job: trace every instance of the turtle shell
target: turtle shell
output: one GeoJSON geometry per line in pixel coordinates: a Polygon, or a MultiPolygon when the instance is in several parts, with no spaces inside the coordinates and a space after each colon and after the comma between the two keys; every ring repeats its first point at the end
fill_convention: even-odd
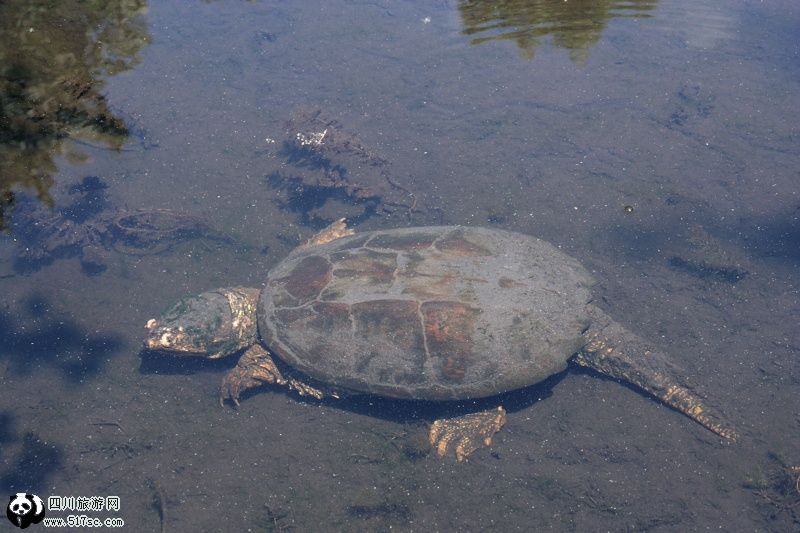
{"type": "Polygon", "coordinates": [[[445,226],[395,229],[357,234],[324,244],[298,249],[270,271],[257,308],[259,332],[265,345],[285,362],[319,381],[352,390],[397,398],[456,399],[483,397],[530,385],[564,369],[568,360],[583,344],[582,334],[590,324],[586,309],[593,280],[581,264],[545,241],[526,235],[493,229],[445,226]]]}

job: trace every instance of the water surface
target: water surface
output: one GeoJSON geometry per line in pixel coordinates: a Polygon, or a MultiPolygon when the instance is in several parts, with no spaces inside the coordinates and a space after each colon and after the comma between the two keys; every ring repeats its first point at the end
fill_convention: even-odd
{"type": "Polygon", "coordinates": [[[0,9],[0,421],[0,492],[121,497],[120,517],[134,530],[243,530],[295,531],[428,530],[791,530],[800,520],[790,467],[800,464],[798,390],[800,247],[798,52],[800,12],[794,2],[535,1],[494,2],[241,2],[155,3],[5,2],[0,9]],[[301,241],[342,215],[360,231],[409,225],[470,224],[514,230],[547,239],[584,263],[596,275],[598,304],[673,359],[683,372],[740,430],[740,442],[728,444],[669,408],[619,383],[573,369],[528,389],[472,405],[400,404],[369,397],[320,404],[265,387],[234,408],[217,404],[218,382],[234,363],[160,359],[141,352],[142,325],[182,295],[224,285],[259,286],[268,270],[301,241]],[[510,419],[489,450],[480,450],[464,464],[439,459],[422,444],[427,423],[446,412],[490,407],[501,402],[510,419]],[[303,140],[329,142],[323,158],[297,148],[303,140]]]}

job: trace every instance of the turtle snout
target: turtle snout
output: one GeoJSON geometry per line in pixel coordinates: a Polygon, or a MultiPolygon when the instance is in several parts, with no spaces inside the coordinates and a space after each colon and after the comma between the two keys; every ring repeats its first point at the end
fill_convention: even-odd
{"type": "Polygon", "coordinates": [[[156,319],[151,319],[146,322],[145,328],[148,332],[147,337],[144,341],[145,348],[152,350],[174,350],[180,344],[180,340],[183,336],[182,328],[176,329],[160,325],[156,319]]]}
{"type": "Polygon", "coordinates": [[[160,336],[157,331],[159,324],[157,320],[151,317],[146,323],[144,327],[148,332],[143,344],[146,349],[155,350],[159,349],[160,345],[160,336]]]}

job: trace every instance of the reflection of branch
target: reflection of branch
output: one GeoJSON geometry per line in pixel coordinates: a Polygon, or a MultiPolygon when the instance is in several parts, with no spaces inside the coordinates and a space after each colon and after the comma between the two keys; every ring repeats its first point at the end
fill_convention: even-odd
{"type": "Polygon", "coordinates": [[[4,191],[0,190],[0,232],[4,232],[8,229],[6,223],[7,216],[13,208],[16,202],[16,197],[13,191],[7,190],[4,191]]]}

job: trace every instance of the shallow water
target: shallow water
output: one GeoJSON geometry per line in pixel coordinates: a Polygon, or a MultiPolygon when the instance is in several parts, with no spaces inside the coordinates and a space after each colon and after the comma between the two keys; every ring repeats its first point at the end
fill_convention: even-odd
{"type": "Polygon", "coordinates": [[[0,494],[30,491],[42,496],[120,496],[119,512],[48,512],[48,516],[121,517],[132,530],[266,530],[270,531],[699,530],[785,531],[799,528],[800,507],[791,467],[799,464],[800,239],[798,27],[800,12],[795,2],[540,2],[221,2],[183,3],[108,2],[92,11],[84,3],[5,2],[0,8],[0,226],[0,494]],[[225,285],[259,286],[266,272],[301,241],[342,215],[359,231],[409,225],[472,223],[544,237],[578,259],[596,275],[598,304],[667,354],[742,434],[735,444],[724,442],[674,410],[612,380],[573,368],[535,386],[478,403],[479,408],[504,403],[510,418],[490,449],[479,450],[462,465],[427,452],[425,424],[447,412],[475,409],[475,405],[404,404],[366,397],[318,403],[267,388],[247,396],[238,409],[217,404],[217,386],[234,361],[173,360],[141,352],[144,323],[183,295],[225,285]]]}

